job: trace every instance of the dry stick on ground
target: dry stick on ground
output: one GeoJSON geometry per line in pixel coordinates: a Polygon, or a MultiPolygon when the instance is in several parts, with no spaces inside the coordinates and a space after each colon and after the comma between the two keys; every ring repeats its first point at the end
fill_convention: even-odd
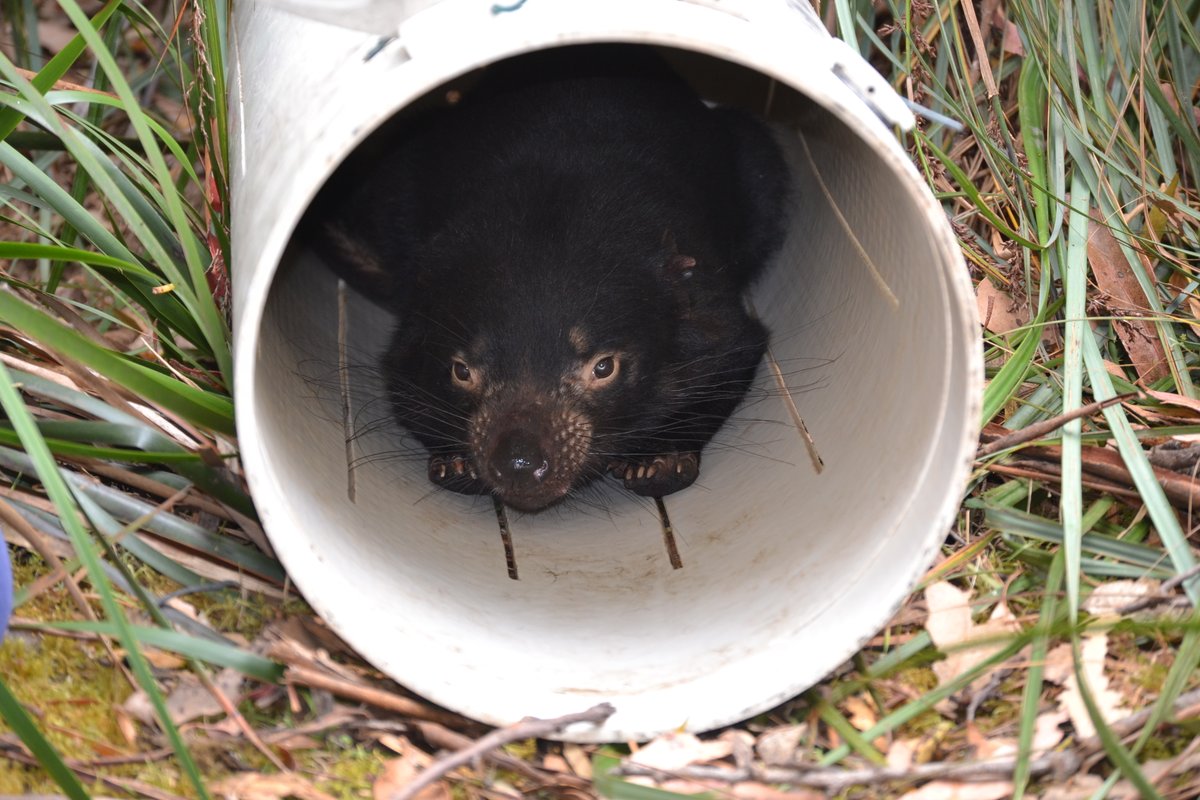
{"type": "Polygon", "coordinates": [[[380,689],[347,680],[304,666],[290,665],[283,678],[285,683],[303,685],[328,691],[336,696],[346,698],[422,720],[429,720],[451,726],[462,725],[466,721],[457,715],[427,706],[415,700],[380,689]]]}
{"type": "MultiPolygon", "coordinates": [[[[483,756],[486,760],[510,771],[515,772],[542,784],[565,784],[574,788],[586,789],[591,786],[590,781],[560,773],[551,776],[521,759],[509,755],[503,751],[496,751],[483,756]]],[[[442,749],[453,750],[462,750],[473,745],[475,740],[435,722],[419,721],[412,724],[428,744],[442,749]]]]}
{"type": "MultiPolygon", "coordinates": [[[[753,781],[775,784],[790,784],[823,789],[834,792],[857,785],[901,781],[922,781],[943,778],[952,778],[963,781],[994,779],[1011,775],[1019,761],[1016,757],[978,761],[925,763],[903,767],[875,767],[854,769],[754,766],[748,769],[708,765],[694,765],[669,772],[627,763],[617,768],[614,773],[621,775],[720,781],[730,783],[753,781]]],[[[1079,741],[1074,748],[1054,751],[1033,758],[1027,763],[1032,777],[1050,773],[1063,777],[1076,773],[1087,757],[1102,750],[1103,744],[1098,735],[1079,741]]],[[[1153,711],[1152,706],[1110,724],[1119,738],[1131,734],[1148,721],[1153,711]]],[[[1200,712],[1200,689],[1179,695],[1172,707],[1176,719],[1182,720],[1200,712]]]]}
{"type": "Polygon", "coordinates": [[[601,703],[585,711],[550,719],[526,718],[517,723],[491,732],[468,747],[435,761],[399,792],[391,796],[388,800],[411,800],[422,790],[455,769],[482,757],[489,752],[506,744],[526,739],[544,737],[555,733],[572,724],[583,723],[601,724],[616,711],[611,704],[601,703]]]}
{"type": "Polygon", "coordinates": [[[1093,402],[1074,410],[1028,426],[1013,433],[1001,436],[981,446],[978,451],[977,458],[982,458],[1012,447],[1042,438],[1071,421],[1091,415],[1106,408],[1137,396],[1137,393],[1128,393],[1104,400],[1093,402]]]}

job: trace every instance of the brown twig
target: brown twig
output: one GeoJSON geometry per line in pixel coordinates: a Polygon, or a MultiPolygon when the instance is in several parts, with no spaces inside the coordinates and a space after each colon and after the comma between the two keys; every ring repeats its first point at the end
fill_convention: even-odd
{"type": "MultiPolygon", "coordinates": [[[[542,784],[554,783],[565,784],[580,789],[586,789],[591,785],[588,781],[563,774],[555,774],[552,778],[523,760],[509,755],[501,750],[484,754],[484,758],[507,770],[515,772],[542,784]]],[[[437,723],[422,721],[412,724],[428,744],[439,748],[458,751],[472,746],[475,740],[437,723]]]]}
{"type": "Polygon", "coordinates": [[[418,719],[435,721],[448,726],[462,726],[465,721],[457,715],[428,706],[415,700],[380,689],[331,675],[310,667],[290,665],[284,676],[284,682],[291,684],[299,684],[328,691],[337,696],[353,700],[418,719]]]}
{"type": "Polygon", "coordinates": [[[435,761],[399,792],[393,795],[389,800],[411,800],[422,790],[455,769],[465,765],[506,744],[530,738],[544,737],[555,733],[572,724],[583,723],[601,724],[616,711],[611,704],[601,703],[585,711],[550,719],[526,718],[512,725],[495,730],[481,738],[470,746],[435,761]]]}
{"type": "Polygon", "coordinates": [[[1071,421],[1092,415],[1106,408],[1137,396],[1137,393],[1127,393],[1105,400],[1092,402],[1069,412],[1032,424],[1012,433],[995,438],[980,447],[977,453],[977,458],[982,458],[1012,447],[1042,438],[1071,421]]]}

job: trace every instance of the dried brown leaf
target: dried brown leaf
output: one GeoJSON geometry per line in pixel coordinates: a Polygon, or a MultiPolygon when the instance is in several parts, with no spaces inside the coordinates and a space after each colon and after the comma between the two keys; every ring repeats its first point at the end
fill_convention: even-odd
{"type": "MultiPolygon", "coordinates": [[[[1117,241],[1106,226],[1093,221],[1089,224],[1088,243],[1088,259],[1097,284],[1101,290],[1114,299],[1119,307],[1113,309],[1114,315],[1120,317],[1130,311],[1143,312],[1148,311],[1146,299],[1141,287],[1117,241]]],[[[1169,372],[1166,354],[1155,325],[1146,319],[1126,317],[1114,321],[1114,327],[1142,382],[1147,384],[1167,376],[1169,372]]],[[[1143,261],[1142,268],[1149,272],[1149,267],[1143,261]]]]}
{"type": "MultiPolygon", "coordinates": [[[[404,757],[396,757],[385,762],[383,769],[377,777],[372,787],[373,800],[389,800],[410,784],[421,771],[412,760],[404,757]]],[[[446,781],[439,781],[424,788],[416,794],[415,800],[451,800],[452,795],[446,781]]]]}
{"type": "Polygon", "coordinates": [[[966,782],[939,781],[929,782],[918,789],[901,795],[900,800],[1000,800],[1012,794],[1013,784],[1008,781],[966,782]]]}
{"type": "Polygon", "coordinates": [[[909,769],[915,762],[916,753],[920,744],[920,739],[896,739],[886,752],[887,767],[896,769],[909,769]]]}
{"type": "Polygon", "coordinates": [[[743,800],[824,800],[826,794],[806,789],[794,789],[790,791],[785,791],[760,783],[750,781],[735,784],[727,790],[734,797],[743,800]]]}
{"type": "Polygon", "coordinates": [[[582,778],[590,780],[592,777],[592,764],[590,756],[579,744],[567,743],[563,745],[563,755],[566,760],[575,774],[582,778]]]}
{"type": "Polygon", "coordinates": [[[181,670],[186,666],[187,660],[173,653],[152,648],[144,648],[142,652],[145,657],[150,664],[157,669],[162,670],[181,670]]]}
{"type": "MultiPolygon", "coordinates": [[[[945,581],[930,586],[924,591],[929,612],[926,628],[938,649],[947,653],[945,659],[932,665],[941,685],[949,682],[983,662],[1006,645],[1002,635],[1019,631],[1019,625],[1004,603],[998,604],[987,622],[978,625],[972,620],[968,595],[945,581]]],[[[971,685],[976,688],[985,686],[990,676],[982,675],[971,685]]]]}
{"type": "Polygon", "coordinates": [[[295,798],[299,800],[336,800],[332,796],[319,790],[297,773],[287,773],[270,775],[246,772],[233,775],[215,782],[209,788],[214,796],[222,797],[226,800],[284,800],[284,798],[295,798]]]}
{"type": "Polygon", "coordinates": [[[1104,583],[1095,588],[1082,604],[1083,610],[1097,617],[1120,618],[1119,610],[1132,603],[1158,593],[1161,583],[1155,580],[1140,579],[1138,580],[1120,580],[1104,583]]]}
{"type": "Polygon", "coordinates": [[[1002,49],[1008,53],[1018,57],[1024,57],[1025,53],[1023,43],[1021,39],[1018,27],[1012,22],[1006,20],[1003,27],[1002,40],[1002,49]]]}
{"type": "Polygon", "coordinates": [[[1165,404],[1184,408],[1194,412],[1200,413],[1200,401],[1176,393],[1151,390],[1145,390],[1147,394],[1165,404]]]}
{"type": "Polygon", "coordinates": [[[629,762],[668,772],[678,770],[689,765],[706,763],[729,756],[732,752],[732,744],[727,741],[705,741],[690,733],[682,732],[671,732],[658,737],[629,757],[629,762]]]}
{"type": "MultiPolygon", "coordinates": [[[[375,800],[388,800],[402,790],[433,762],[432,756],[415,746],[405,736],[385,735],[378,738],[380,744],[397,753],[399,757],[388,760],[374,782],[372,789],[375,800]]],[[[446,781],[439,781],[423,789],[416,796],[416,800],[451,800],[451,794],[446,781]]]]}
{"type": "Polygon", "coordinates": [[[996,334],[1005,334],[1029,322],[1028,310],[1017,305],[1008,293],[996,287],[989,279],[985,278],[976,286],[976,296],[979,318],[986,329],[996,334]]]}
{"type": "Polygon", "coordinates": [[[1105,780],[1098,775],[1083,774],[1071,776],[1065,783],[1046,788],[1038,800],[1089,800],[1103,784],[1105,780]]]}
{"type": "MultiPolygon", "coordinates": [[[[1094,736],[1096,732],[1083,699],[1073,666],[1072,646],[1065,644],[1057,647],[1047,654],[1047,662],[1044,674],[1047,680],[1061,684],[1064,690],[1058,699],[1059,707],[1067,712],[1078,736],[1084,738],[1094,736]]],[[[1109,688],[1108,679],[1103,670],[1107,647],[1107,634],[1103,632],[1093,632],[1084,636],[1081,646],[1082,669],[1092,696],[1104,720],[1110,723],[1125,716],[1128,712],[1120,708],[1123,701],[1121,695],[1109,688]]]]}
{"type": "Polygon", "coordinates": [[[756,744],[756,750],[759,757],[765,764],[777,766],[793,765],[796,761],[796,756],[801,740],[807,735],[808,727],[805,723],[779,727],[769,729],[760,736],[756,744]]]}

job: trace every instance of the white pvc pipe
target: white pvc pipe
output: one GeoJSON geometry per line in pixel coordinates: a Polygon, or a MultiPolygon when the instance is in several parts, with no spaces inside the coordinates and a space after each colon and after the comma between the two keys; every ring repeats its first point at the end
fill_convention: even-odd
{"type": "MultiPolygon", "coordinates": [[[[250,486],[273,546],[312,606],[363,656],[413,691],[443,705],[492,724],[577,711],[604,699],[618,708],[606,725],[566,733],[580,741],[643,738],[680,726],[700,731],[745,718],[803,691],[850,656],[885,623],[929,564],[953,520],[976,444],[983,370],[971,289],[946,217],[879,116],[904,127],[912,120],[893,92],[845,46],[829,38],[804,1],[693,2],[678,0],[531,0],[513,13],[493,13],[492,3],[469,0],[385,4],[393,18],[359,0],[339,4],[347,25],[399,35],[395,41],[303,17],[259,1],[235,4],[232,86],[236,398],[241,446],[250,486]],[[739,414],[708,449],[698,485],[665,499],[683,568],[672,569],[655,507],[614,487],[604,508],[553,509],[536,516],[509,515],[519,581],[509,578],[492,505],[484,499],[432,492],[422,462],[360,459],[395,445],[394,430],[360,436],[347,448],[336,375],[346,352],[368,364],[388,336],[388,318],[351,293],[340,316],[337,282],[312,255],[288,243],[305,208],[344,157],[383,121],[453,78],[520,52],[591,41],[636,41],[709,56],[699,81],[716,87],[741,64],[779,82],[794,171],[801,187],[785,251],[750,299],[772,332],[772,353],[793,392],[781,398],[769,368],[760,371],[763,399],[739,414]],[[825,465],[818,474],[796,425],[801,416],[825,465]]],[[[367,370],[346,373],[353,403],[373,394],[367,370]]],[[[765,94],[730,81],[748,107],[761,109],[765,94]]]]}

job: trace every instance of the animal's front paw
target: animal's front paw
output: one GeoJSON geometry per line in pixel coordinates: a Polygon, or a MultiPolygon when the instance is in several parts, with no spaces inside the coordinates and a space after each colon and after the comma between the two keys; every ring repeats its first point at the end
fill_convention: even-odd
{"type": "Polygon", "coordinates": [[[430,481],[437,486],[457,493],[473,495],[491,494],[491,489],[479,479],[474,463],[469,456],[463,454],[431,455],[428,464],[428,476],[430,481]]]}
{"type": "Polygon", "coordinates": [[[662,497],[689,487],[699,475],[700,454],[696,452],[672,452],[641,459],[620,460],[610,463],[609,470],[614,476],[622,481],[626,489],[639,495],[651,497],[662,497]]]}

